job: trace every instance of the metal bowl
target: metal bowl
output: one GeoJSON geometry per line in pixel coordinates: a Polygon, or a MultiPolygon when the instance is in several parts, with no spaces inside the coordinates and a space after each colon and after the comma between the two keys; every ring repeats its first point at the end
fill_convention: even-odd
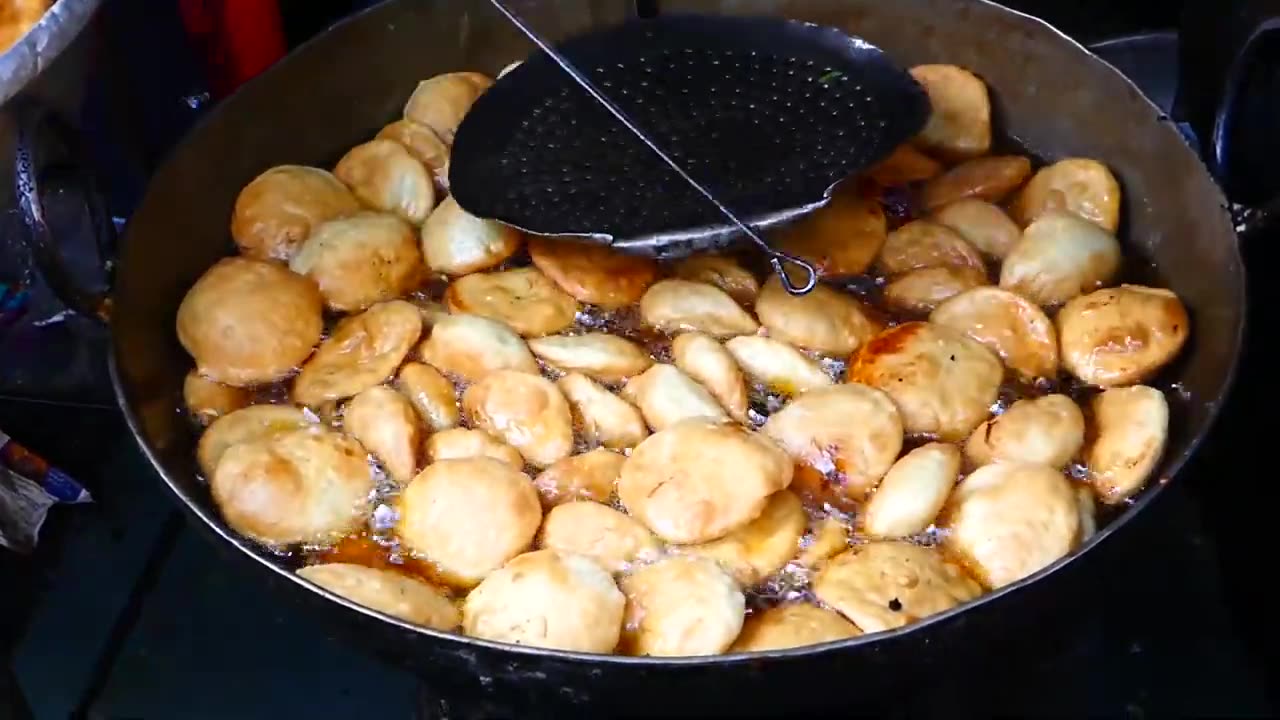
{"type": "Polygon", "coordinates": [[[6,103],[46,69],[71,43],[86,25],[101,3],[101,0],[57,0],[36,25],[31,28],[14,46],[0,54],[0,105],[6,103]]]}

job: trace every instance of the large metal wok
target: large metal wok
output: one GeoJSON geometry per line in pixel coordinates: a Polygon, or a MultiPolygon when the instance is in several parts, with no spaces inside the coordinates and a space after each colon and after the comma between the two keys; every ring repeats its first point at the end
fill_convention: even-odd
{"type": "MultiPolygon", "coordinates": [[[[1047,24],[981,0],[790,0],[668,1],[664,10],[779,15],[838,26],[878,44],[902,65],[941,61],[971,68],[992,87],[999,129],[1046,159],[1075,155],[1101,159],[1113,169],[1125,191],[1122,235],[1129,251],[1148,258],[1160,283],[1175,290],[1194,315],[1190,347],[1162,381],[1180,383],[1186,398],[1173,407],[1168,450],[1158,477],[1126,510],[1074,554],[1028,579],[906,628],[826,645],[768,653],[673,660],[587,655],[502,645],[419,628],[356,605],[298,580],[278,559],[228,529],[196,472],[193,433],[179,409],[183,376],[190,366],[175,337],[174,314],[186,290],[209,266],[232,250],[226,226],[237,191],[266,167],[284,163],[328,164],[394,117],[419,79],[451,70],[477,70],[492,74],[531,51],[528,42],[486,3],[463,0],[391,0],[333,27],[218,106],[162,165],[126,231],[113,294],[114,380],[121,405],[140,446],[186,509],[216,540],[317,611],[317,632],[344,625],[359,641],[416,670],[443,691],[499,696],[549,712],[588,712],[594,715],[759,713],[835,703],[846,709],[865,695],[921,686],[922,673],[944,672],[959,651],[997,647],[992,639],[1027,630],[1035,619],[1061,611],[1079,582],[1077,558],[1103,549],[1112,533],[1146,508],[1183,466],[1207,432],[1228,390],[1241,348],[1245,314],[1245,275],[1232,215],[1215,179],[1172,122],[1117,71],[1047,24]],[[809,689],[840,688],[841,697],[809,689]]],[[[1190,118],[1212,151],[1219,152],[1223,115],[1217,109],[1248,43],[1264,25],[1261,14],[1239,13],[1215,21],[1214,52],[1197,60],[1201,74],[1184,95],[1190,118]]],[[[551,0],[522,4],[521,15],[553,39],[623,19],[634,9],[622,0],[551,0]]],[[[245,588],[247,613],[256,588],[245,588]]]]}
{"type": "Polygon", "coordinates": [[[24,89],[67,48],[91,19],[101,0],[60,0],[53,4],[37,24],[32,27],[14,46],[0,53],[0,105],[5,103],[24,89]]]}

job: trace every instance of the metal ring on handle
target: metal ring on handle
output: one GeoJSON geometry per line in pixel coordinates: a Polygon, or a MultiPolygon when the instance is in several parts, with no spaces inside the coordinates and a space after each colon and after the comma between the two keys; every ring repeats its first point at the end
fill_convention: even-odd
{"type": "Polygon", "coordinates": [[[651,140],[626,114],[606,97],[564,57],[504,4],[501,0],[491,0],[492,4],[523,33],[554,61],[576,82],[685,181],[713,205],[742,232],[771,256],[770,264],[778,274],[785,289],[793,295],[802,295],[812,290],[817,285],[817,271],[812,265],[800,259],[773,249],[708,190],[690,176],[686,171],[651,140]],[[782,267],[783,260],[804,268],[809,273],[805,284],[801,286],[794,285],[782,267]]]}
{"type": "Polygon", "coordinates": [[[798,258],[783,253],[773,252],[770,261],[770,265],[778,276],[785,290],[791,295],[805,295],[816,287],[818,280],[818,274],[815,268],[807,262],[798,258]],[[785,261],[803,268],[807,273],[807,277],[803,285],[798,286],[793,283],[789,275],[785,271],[781,263],[785,261]]]}

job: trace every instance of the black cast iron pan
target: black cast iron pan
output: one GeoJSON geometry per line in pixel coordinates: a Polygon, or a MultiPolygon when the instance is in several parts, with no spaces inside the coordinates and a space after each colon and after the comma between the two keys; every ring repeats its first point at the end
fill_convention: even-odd
{"type": "MultiPolygon", "coordinates": [[[[1208,431],[1234,375],[1244,326],[1245,275],[1229,205],[1211,175],[1168,118],[1117,71],[1041,21],[981,1],[925,0],[725,0],[719,3],[671,0],[663,10],[778,15],[840,27],[870,40],[903,65],[939,61],[972,68],[992,87],[999,129],[1044,158],[1078,155],[1099,158],[1114,170],[1126,193],[1122,234],[1129,249],[1148,259],[1158,280],[1180,294],[1192,313],[1195,330],[1183,358],[1163,381],[1181,383],[1187,398],[1176,405],[1160,477],[1079,551],[1030,578],[907,628],[837,643],[762,654],[672,660],[597,656],[508,646],[425,630],[381,615],[297,580],[278,560],[228,529],[195,472],[193,436],[180,410],[182,379],[190,363],[176,341],[173,318],[180,300],[199,274],[231,250],[226,227],[236,192],[264,168],[285,162],[325,163],[369,136],[396,114],[419,78],[466,68],[493,74],[531,48],[488,6],[463,0],[389,0],[319,36],[214,109],[157,171],[148,193],[127,228],[116,273],[112,315],[114,388],[140,446],[191,516],[232,557],[247,561],[315,612],[316,632],[343,627],[362,644],[415,671],[440,691],[505,699],[525,714],[614,716],[756,714],[867,706],[872,698],[919,691],[927,678],[1000,649],[1007,638],[1055,623],[1081,603],[1106,600],[1086,596],[1087,559],[1148,505],[1185,463],[1208,431]]],[[[1276,0],[1258,1],[1244,14],[1210,14],[1192,30],[1212,33],[1212,47],[1238,49],[1233,60],[1207,65],[1183,94],[1187,115],[1206,138],[1227,118],[1220,105],[1245,67],[1256,31],[1277,14],[1276,0]]],[[[553,39],[621,20],[631,9],[626,3],[564,0],[522,6],[522,14],[553,39]]],[[[39,202],[39,157],[30,153],[18,168],[29,206],[39,202]]],[[[1241,225],[1242,237],[1261,225],[1241,225]]]]}

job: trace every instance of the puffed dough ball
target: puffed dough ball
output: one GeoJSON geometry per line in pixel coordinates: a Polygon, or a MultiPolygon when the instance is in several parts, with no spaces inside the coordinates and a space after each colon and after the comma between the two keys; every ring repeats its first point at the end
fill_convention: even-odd
{"type": "Polygon", "coordinates": [[[422,318],[424,330],[432,328],[440,321],[449,316],[449,311],[442,303],[416,296],[411,296],[405,299],[419,309],[422,318]]]}
{"type": "Polygon", "coordinates": [[[518,556],[486,578],[467,597],[463,606],[463,624],[465,633],[474,637],[523,645],[581,652],[611,653],[617,645],[621,634],[626,600],[608,573],[588,557],[549,550],[539,550],[518,556]]]}
{"type": "Polygon", "coordinates": [[[540,546],[563,553],[573,553],[588,557],[610,572],[623,572],[635,562],[654,559],[660,554],[661,544],[643,524],[619,511],[597,502],[575,501],[553,507],[545,517],[540,534],[540,546]]]}
{"type": "Polygon", "coordinates": [[[755,585],[781,569],[799,550],[799,542],[805,531],[808,519],[800,500],[794,493],[784,489],[772,495],[758,517],[721,538],[711,542],[681,547],[681,551],[718,561],[744,588],[755,585]]]}
{"type": "Polygon", "coordinates": [[[534,483],[545,505],[552,506],[575,500],[590,500],[603,503],[611,497],[625,459],[621,454],[601,447],[588,452],[561,459],[535,477],[534,483]]]}
{"type": "Polygon", "coordinates": [[[197,447],[197,462],[206,479],[212,476],[220,458],[228,448],[241,443],[265,439],[272,436],[306,428],[316,424],[316,420],[300,408],[286,405],[255,405],[236,410],[216,420],[201,434],[197,447]]]}
{"type": "Polygon", "coordinates": [[[945,545],[991,588],[998,588],[1031,575],[1069,553],[1076,545],[1079,535],[1078,503],[1073,488],[1060,471],[1045,465],[1001,462],[983,466],[967,476],[955,489],[944,513],[945,545]]]}
{"type": "Polygon", "coordinates": [[[942,303],[930,315],[930,322],[957,330],[995,352],[1007,367],[1028,380],[1056,377],[1059,363],[1058,336],[1053,324],[1039,306],[1018,294],[995,287],[981,287],[964,292],[942,303]]]}
{"type": "Polygon", "coordinates": [[[760,290],[759,283],[753,274],[731,257],[715,254],[694,255],[678,261],[672,267],[675,276],[681,279],[714,285],[727,293],[739,304],[748,305],[754,302],[760,290]]]}
{"type": "Polygon", "coordinates": [[[1062,469],[1076,456],[1084,442],[1085,427],[1083,414],[1072,398],[1059,394],[1052,394],[1040,398],[1019,400],[1002,414],[987,421],[978,427],[965,444],[965,458],[972,467],[997,462],[1020,462],[1040,464],[1062,469]]]}
{"type": "Polygon", "coordinates": [[[733,419],[744,424],[748,422],[747,412],[749,401],[745,378],[737,362],[726,348],[713,338],[702,333],[688,332],[677,336],[671,346],[673,359],[677,368],[708,390],[733,419]]]}
{"type": "Polygon", "coordinates": [[[1021,228],[999,207],[989,202],[970,197],[947,204],[932,213],[931,220],[954,230],[981,252],[997,259],[1003,259],[1021,237],[1021,228]]]}
{"type": "Polygon", "coordinates": [[[355,196],[333,174],[318,168],[283,164],[265,171],[243,188],[236,199],[231,222],[231,234],[242,254],[253,259],[288,261],[314,228],[320,223],[360,211],[360,205],[355,196]]]}
{"type": "Polygon", "coordinates": [[[302,568],[297,571],[298,575],[328,590],[359,604],[419,625],[445,631],[452,631],[460,625],[461,616],[457,607],[443,592],[425,582],[394,571],[346,563],[326,563],[302,568]]]}
{"type": "Polygon", "coordinates": [[[672,556],[638,569],[620,579],[619,584],[627,599],[623,642],[626,650],[633,655],[670,657],[720,654],[730,647],[742,629],[745,613],[745,598],[734,580],[713,561],[704,558],[672,556]]]}
{"type": "Polygon", "coordinates": [[[546,467],[570,454],[573,448],[572,416],[566,400],[554,383],[540,376],[512,370],[499,370],[474,383],[464,393],[461,405],[474,426],[502,439],[519,451],[526,461],[537,467],[546,467]]]}
{"type": "Polygon", "coordinates": [[[816,388],[829,386],[834,382],[818,365],[791,346],[773,338],[753,335],[736,337],[728,340],[724,346],[747,375],[772,391],[790,395],[797,395],[816,388]]]}
{"type": "Polygon", "coordinates": [[[251,395],[247,390],[221,384],[202,377],[194,370],[185,375],[183,389],[184,404],[193,417],[202,425],[207,425],[219,418],[249,405],[251,395]]]}
{"type": "Polygon", "coordinates": [[[1096,225],[1072,215],[1052,210],[1040,216],[1025,229],[1021,239],[1004,260],[1000,276],[1000,287],[1013,291],[1043,306],[1057,305],[1103,286],[1112,280],[1120,269],[1121,249],[1115,237],[1096,225]]]}
{"type": "Polygon", "coordinates": [[[223,517],[232,529],[270,546],[285,546],[300,543],[321,543],[352,532],[360,526],[369,513],[369,498],[375,485],[365,450],[356,441],[336,432],[313,427],[233,445],[223,453],[210,480],[211,493],[223,517]]]}
{"type": "Polygon", "coordinates": [[[1096,507],[1094,491],[1088,485],[1078,485],[1074,487],[1080,519],[1079,542],[1082,544],[1093,536],[1097,531],[1096,507]]]}
{"type": "Polygon", "coordinates": [[[399,300],[377,303],[359,315],[350,316],[339,323],[306,363],[294,381],[292,396],[295,402],[306,405],[317,405],[351,396],[390,379],[418,339],[422,329],[419,311],[412,304],[399,300]]]}
{"type": "Polygon", "coordinates": [[[865,632],[878,632],[904,626],[978,597],[982,591],[980,586],[966,575],[960,567],[946,560],[937,550],[899,541],[874,541],[845,552],[832,559],[817,575],[812,588],[820,601],[834,608],[865,632]]]}
{"type": "Polygon", "coordinates": [[[469,382],[477,381],[494,372],[507,369],[534,374],[540,373],[540,368],[524,340],[503,323],[475,315],[449,315],[433,327],[430,335],[418,349],[422,359],[439,370],[469,382]]]}
{"type": "Polygon", "coordinates": [[[1068,158],[1040,169],[1012,203],[1012,214],[1022,225],[1027,225],[1047,212],[1065,211],[1094,223],[1113,234],[1118,230],[1121,190],[1115,177],[1105,165],[1094,160],[1083,158],[1068,158]]]}
{"type": "Polygon", "coordinates": [[[757,652],[809,646],[854,637],[862,633],[859,629],[837,613],[807,602],[796,602],[773,607],[753,614],[747,618],[739,636],[730,648],[730,652],[757,652]]]}
{"type": "Polygon", "coordinates": [[[797,491],[844,508],[863,499],[890,468],[902,447],[903,427],[899,412],[885,393],[863,385],[846,384],[810,391],[792,401],[767,420],[761,431],[781,445],[795,463],[795,486],[797,491]]]}
{"type": "Polygon", "coordinates": [[[895,148],[891,154],[868,170],[866,174],[880,186],[886,188],[902,186],[930,179],[941,173],[944,168],[942,164],[907,143],[895,148]]]}
{"type": "Polygon", "coordinates": [[[320,339],[323,328],[321,294],[314,283],[276,264],[230,256],[219,261],[201,276],[183,298],[176,317],[178,339],[186,351],[194,358],[197,371],[204,377],[223,384],[242,387],[273,382],[284,378],[305,361],[320,339]]]}
{"type": "Polygon", "coordinates": [[[322,424],[334,429],[342,429],[342,406],[338,400],[329,400],[321,403],[312,408],[306,408],[306,410],[314,414],[322,424]]]}
{"type": "Polygon", "coordinates": [[[657,279],[658,271],[656,263],[652,259],[622,253],[600,245],[543,237],[532,237],[528,244],[530,257],[534,265],[566,293],[580,302],[611,308],[626,306],[638,302],[650,285],[657,279]]]}
{"type": "Polygon", "coordinates": [[[846,181],[838,185],[827,205],[778,230],[774,242],[778,249],[800,257],[816,267],[822,277],[859,275],[869,268],[886,240],[887,221],[876,192],[860,183],[846,181]]]}
{"type": "Polygon", "coordinates": [[[791,459],[770,439],[736,425],[699,419],[682,421],[650,436],[636,447],[623,466],[617,485],[617,494],[627,511],[668,542],[692,544],[715,540],[757,518],[763,511],[770,495],[789,486],[793,471],[791,459]]]}
{"type": "Polygon", "coordinates": [[[650,434],[640,410],[584,375],[577,373],[568,373],[556,382],[570,404],[575,421],[589,443],[602,445],[607,448],[619,450],[633,447],[650,434]]]}
{"type": "Polygon", "coordinates": [[[643,372],[653,364],[653,359],[638,345],[624,338],[604,333],[595,332],[578,335],[556,335],[530,339],[528,343],[530,350],[545,363],[566,372],[580,372],[602,382],[617,383],[643,372]]]}
{"type": "Polygon", "coordinates": [[[429,127],[403,119],[388,124],[377,134],[376,138],[394,141],[404,147],[412,157],[419,161],[431,175],[437,190],[448,190],[447,172],[450,150],[429,127]]]}
{"type": "Polygon", "coordinates": [[[407,484],[418,471],[418,457],[423,435],[419,420],[413,407],[405,397],[387,386],[376,386],[357,393],[347,404],[343,412],[343,429],[354,437],[379,460],[389,476],[399,485],[407,484]]]}
{"type": "MultiPolygon", "coordinates": [[[[49,0],[13,0],[5,3],[3,15],[0,15],[0,44],[1,52],[6,52],[24,38],[27,33],[40,22],[53,3],[49,0]]],[[[45,39],[40,38],[42,46],[45,39]]]]}
{"type": "Polygon", "coordinates": [[[641,319],[647,325],[669,333],[684,331],[700,331],[713,336],[724,337],[755,333],[759,324],[726,293],[713,285],[677,279],[668,279],[656,283],[647,290],[640,302],[641,319]]]}
{"type": "Polygon", "coordinates": [[[974,288],[986,285],[988,281],[984,272],[967,266],[959,267],[938,266],[915,269],[897,276],[888,282],[883,291],[883,297],[887,305],[898,311],[918,315],[926,315],[949,299],[974,288]]]}
{"type": "Polygon", "coordinates": [[[1175,293],[1165,289],[1131,285],[1121,285],[1076,298],[1065,305],[1057,314],[1057,327],[1062,350],[1062,361],[1067,370],[1084,382],[1104,387],[1132,384],[1149,378],[1175,358],[1188,340],[1190,322],[1185,308],[1175,293]]]}
{"type": "Polygon", "coordinates": [[[451,146],[458,126],[476,99],[493,84],[493,80],[478,72],[453,72],[435,76],[419,83],[407,102],[403,112],[404,118],[431,128],[443,142],[451,146]]]}
{"type": "Polygon", "coordinates": [[[504,463],[517,470],[523,469],[525,462],[523,457],[515,448],[500,441],[483,431],[463,428],[452,428],[431,434],[424,447],[427,463],[433,463],[448,460],[482,457],[494,459],[504,463]]]}
{"type": "Polygon", "coordinates": [[[422,281],[426,272],[414,229],[396,216],[383,213],[365,212],[319,224],[289,263],[290,270],[315,280],[330,309],[347,312],[363,310],[375,303],[397,298],[414,290],[422,281]]]}
{"type": "Polygon", "coordinates": [[[439,460],[429,465],[404,488],[398,501],[399,520],[396,531],[404,546],[413,553],[435,564],[451,585],[469,588],[530,546],[542,519],[542,508],[529,477],[506,463],[486,456],[461,459],[439,460]]]}
{"type": "Polygon", "coordinates": [[[575,300],[563,292],[537,269],[528,267],[496,272],[471,274],[455,280],[447,289],[444,300],[451,313],[472,314],[499,320],[525,337],[536,337],[562,331],[573,324],[579,306],[575,300]]]}
{"type": "Polygon", "coordinates": [[[1091,404],[1093,429],[1091,442],[1084,455],[1089,481],[1100,498],[1109,505],[1121,502],[1140,490],[1154,471],[1164,452],[1168,434],[1169,412],[1166,398],[1160,391],[1147,386],[1107,389],[1094,398],[1091,404]]]}
{"type": "Polygon", "coordinates": [[[817,525],[807,537],[801,540],[803,547],[795,562],[799,567],[810,568],[818,568],[830,558],[848,549],[851,532],[850,527],[834,515],[828,515],[820,520],[817,525]]]}
{"type": "Polygon", "coordinates": [[[422,225],[421,238],[423,257],[430,270],[454,276],[458,276],[495,267],[509,258],[521,247],[522,234],[516,229],[492,220],[478,218],[466,213],[451,196],[444,199],[422,225]]]}
{"type": "Polygon", "coordinates": [[[457,426],[460,417],[454,385],[436,369],[423,363],[409,362],[402,367],[396,379],[396,387],[409,401],[427,427],[433,432],[439,432],[457,426]]]}
{"type": "Polygon", "coordinates": [[[444,299],[450,312],[472,314],[499,320],[525,336],[538,336],[562,330],[572,323],[578,309],[578,304],[535,268],[519,268],[505,271],[473,274],[457,279],[447,289],[444,299]]]}
{"type": "Polygon", "coordinates": [[[961,464],[960,451],[953,445],[942,443],[929,443],[913,450],[895,462],[866,506],[862,520],[864,532],[874,537],[891,538],[909,537],[923,532],[932,524],[945,503],[958,478],[961,464]]]}
{"type": "Polygon", "coordinates": [[[926,64],[910,68],[909,72],[928,94],[932,110],[925,126],[916,138],[916,142],[923,147],[948,157],[959,158],[983,155],[991,148],[991,110],[987,87],[981,79],[967,70],[953,65],[939,64],[926,64]]]}
{"type": "Polygon", "coordinates": [[[892,275],[916,269],[939,266],[966,267],[981,270],[985,267],[981,254],[960,235],[946,226],[927,220],[916,220],[906,224],[889,234],[877,260],[877,268],[883,273],[892,275]]]}
{"type": "Polygon", "coordinates": [[[883,390],[899,409],[905,432],[936,435],[940,440],[955,441],[965,438],[989,415],[1003,378],[1003,367],[996,355],[981,344],[950,328],[926,322],[909,322],[889,329],[872,339],[851,360],[847,380],[883,390]]]}
{"type": "Polygon", "coordinates": [[[803,348],[826,354],[848,355],[880,330],[879,325],[867,317],[864,307],[858,300],[824,285],[818,285],[809,293],[798,296],[790,294],[782,285],[780,279],[775,275],[765,282],[756,302],[755,311],[761,323],[768,331],[770,337],[803,348]]]}
{"type": "Polygon", "coordinates": [[[682,420],[692,418],[702,418],[714,420],[728,420],[729,418],[708,390],[674,366],[658,363],[642,374],[629,380],[621,391],[622,397],[639,408],[648,426],[656,431],[665,429],[682,420]]]}
{"type": "Polygon", "coordinates": [[[376,210],[394,214],[414,225],[422,225],[436,203],[434,181],[427,169],[400,144],[390,139],[375,139],[352,148],[335,166],[334,175],[345,183],[364,204],[376,210]]]}
{"type": "Polygon", "coordinates": [[[1020,186],[1031,174],[1031,161],[1024,156],[988,156],[973,159],[960,164],[927,182],[920,193],[920,203],[927,212],[931,212],[954,202],[968,198],[974,198],[994,203],[1000,202],[1009,194],[1020,186]]]}

